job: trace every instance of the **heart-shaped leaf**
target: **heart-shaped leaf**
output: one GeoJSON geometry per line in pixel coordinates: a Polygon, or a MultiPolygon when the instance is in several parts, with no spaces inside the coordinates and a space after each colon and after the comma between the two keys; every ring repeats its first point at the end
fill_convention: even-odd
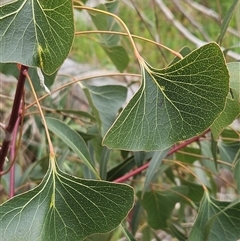
{"type": "Polygon", "coordinates": [[[111,148],[130,150],[162,150],[169,147],[178,141],[187,139],[200,134],[208,128],[224,109],[227,95],[229,91],[229,76],[224,57],[220,48],[216,43],[210,43],[192,52],[183,59],[164,69],[159,70],[152,67],[141,58],[142,76],[142,85],[119,116],[104,138],[103,144],[111,148]]]}
{"type": "Polygon", "coordinates": [[[26,193],[17,196],[11,199],[0,206],[0,226],[1,240],[10,241],[28,241],[39,240],[48,241],[59,240],[63,241],[68,240],[75,241],[79,241],[92,234],[109,232],[113,229],[117,227],[126,216],[131,208],[133,203],[133,189],[127,185],[111,183],[104,181],[87,180],[79,179],[61,172],[57,167],[55,168],[50,167],[48,171],[40,185],[34,189],[26,193]]]}
{"type": "Polygon", "coordinates": [[[12,62],[16,63],[17,62],[27,66],[38,67],[42,69],[45,74],[52,74],[57,70],[66,58],[70,50],[73,41],[74,33],[74,26],[72,5],[72,1],[59,0],[49,1],[19,0],[2,6],[0,13],[0,40],[1,44],[0,53],[0,63],[12,62]]]}

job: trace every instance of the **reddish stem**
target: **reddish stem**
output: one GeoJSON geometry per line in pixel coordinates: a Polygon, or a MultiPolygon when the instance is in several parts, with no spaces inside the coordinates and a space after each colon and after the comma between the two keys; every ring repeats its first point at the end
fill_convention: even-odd
{"type": "MultiPolygon", "coordinates": [[[[187,140],[186,141],[179,144],[180,145],[175,146],[168,152],[167,156],[168,156],[174,153],[190,144],[198,140],[199,138],[204,136],[210,130],[206,130],[201,136],[196,136],[191,139],[187,140]]],[[[116,183],[122,183],[129,179],[129,178],[138,174],[144,170],[148,168],[149,164],[149,162],[140,167],[119,178],[114,181],[116,183]]]]}
{"type": "MultiPolygon", "coordinates": [[[[15,161],[14,160],[16,155],[16,149],[17,135],[20,122],[21,118],[21,116],[19,116],[16,123],[15,127],[13,131],[13,137],[10,146],[10,153],[11,163],[15,161]]],[[[10,170],[10,180],[9,194],[9,198],[12,198],[15,194],[15,164],[14,162],[10,170]]],[[[20,110],[23,105],[21,105],[19,111],[20,113],[20,110]]]]}
{"type": "Polygon", "coordinates": [[[5,137],[3,141],[2,146],[0,150],[0,172],[3,172],[3,168],[5,160],[9,150],[9,147],[13,137],[12,138],[14,127],[15,127],[19,116],[19,112],[24,89],[25,79],[26,81],[26,76],[25,74],[29,67],[22,65],[21,66],[18,81],[16,89],[15,95],[9,122],[6,128],[5,129],[5,137]]]}

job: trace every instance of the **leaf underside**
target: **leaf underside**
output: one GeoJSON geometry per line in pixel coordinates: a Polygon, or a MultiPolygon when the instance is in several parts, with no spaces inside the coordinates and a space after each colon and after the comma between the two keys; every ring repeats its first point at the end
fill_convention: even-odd
{"type": "Polygon", "coordinates": [[[227,95],[229,91],[229,76],[225,61],[221,50],[217,44],[210,43],[192,52],[183,59],[164,69],[159,70],[152,67],[144,61],[141,63],[142,69],[142,85],[119,116],[104,138],[103,144],[111,148],[130,150],[143,150],[147,151],[156,150],[162,150],[167,148],[179,141],[187,139],[200,134],[210,127],[213,122],[224,109],[227,95]]]}

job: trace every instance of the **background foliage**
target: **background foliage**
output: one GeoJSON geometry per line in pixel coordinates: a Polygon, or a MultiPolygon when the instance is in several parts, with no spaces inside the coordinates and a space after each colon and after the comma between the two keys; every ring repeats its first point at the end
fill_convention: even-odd
{"type": "MultiPolygon", "coordinates": [[[[30,0],[21,0],[5,5],[1,2],[0,18],[0,39],[1,43],[0,62],[1,80],[1,122],[7,125],[19,71],[15,63],[29,66],[29,73],[41,104],[55,151],[54,155],[49,154],[46,135],[29,84],[26,84],[24,117],[19,129],[18,142],[12,144],[17,148],[15,163],[10,172],[1,177],[1,187],[0,232],[4,240],[125,240],[183,240],[223,240],[235,241],[240,239],[240,127],[239,122],[240,104],[240,38],[239,1],[193,1],[189,0],[159,1],[101,1],[73,1],[74,13],[69,2],[60,0],[41,3],[30,0]],[[50,96],[39,84],[41,78],[35,67],[42,69],[46,86],[52,91],[50,96]],[[185,58],[181,60],[159,46],[156,41],[182,54],[185,58]],[[132,35],[138,54],[134,49],[121,22],[122,18],[132,35]],[[13,196],[12,188],[16,197],[4,202],[13,196]],[[66,62],[58,69],[68,55],[66,62]],[[116,14],[120,19],[108,14],[116,14]],[[213,41],[222,46],[222,50],[213,41]]],[[[10,164],[6,162],[3,169],[7,170],[10,164]]],[[[4,138],[4,131],[1,131],[1,142],[4,138]]]]}

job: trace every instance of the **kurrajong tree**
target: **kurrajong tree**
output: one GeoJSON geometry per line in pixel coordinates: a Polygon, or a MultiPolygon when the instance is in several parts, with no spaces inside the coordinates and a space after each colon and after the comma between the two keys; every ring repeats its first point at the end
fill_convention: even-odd
{"type": "MultiPolygon", "coordinates": [[[[50,240],[116,240],[124,235],[129,240],[134,240],[143,225],[143,240],[149,240],[164,231],[180,240],[200,241],[205,240],[222,240],[235,241],[240,239],[240,203],[238,194],[240,189],[240,150],[239,131],[227,128],[240,115],[240,62],[227,62],[225,55],[233,52],[220,47],[238,2],[234,0],[223,20],[217,42],[209,41],[195,50],[185,47],[177,52],[155,41],[131,34],[127,26],[117,14],[118,1],[108,1],[93,8],[87,6],[85,1],[57,0],[53,1],[33,0],[19,0],[0,5],[0,69],[3,74],[16,76],[17,80],[15,93],[9,120],[1,125],[4,133],[0,151],[0,169],[4,191],[11,197],[0,205],[0,228],[1,240],[17,241],[50,240]],[[96,39],[119,73],[91,75],[78,79],[74,79],[51,91],[47,89],[58,80],[58,70],[69,54],[75,37],[82,38],[87,35],[93,43],[96,39]],[[39,129],[46,128],[42,138],[48,142],[48,152],[21,169],[20,190],[16,190],[14,180],[16,173],[10,172],[10,181],[6,178],[6,174],[18,165],[23,126],[29,116],[34,116],[39,129]],[[84,90],[89,110],[52,108],[51,99],[43,106],[41,102],[58,91],[76,83],[84,90]],[[163,68],[158,67],[157,61],[153,66],[147,62],[136,45],[137,38],[152,44],[174,56],[163,68]],[[235,194],[232,200],[222,201],[217,198],[216,183],[220,180],[227,182],[218,172],[226,169],[233,179],[230,185],[235,194]],[[133,81],[127,86],[110,84],[97,86],[87,83],[91,78],[132,77],[133,81]],[[95,31],[77,31],[74,27],[74,10],[76,15],[84,11],[88,13],[88,19],[95,27],[95,31]],[[125,72],[130,61],[129,42],[139,66],[137,74],[125,72]],[[127,91],[137,78],[141,85],[126,104],[127,91]],[[38,98],[39,83],[48,92],[38,98]],[[31,93],[35,100],[30,103],[25,97],[25,93],[31,93]],[[33,106],[37,106],[40,117],[29,111],[33,106]],[[25,91],[25,80],[29,84],[25,91]],[[118,157],[123,161],[117,162],[118,157]],[[197,214],[190,214],[196,210],[197,214]],[[90,38],[95,34],[96,38],[90,38]]],[[[144,24],[142,16],[135,1],[130,1],[144,24]]],[[[154,5],[165,8],[165,14],[169,10],[162,2],[156,0],[154,5]]]]}

